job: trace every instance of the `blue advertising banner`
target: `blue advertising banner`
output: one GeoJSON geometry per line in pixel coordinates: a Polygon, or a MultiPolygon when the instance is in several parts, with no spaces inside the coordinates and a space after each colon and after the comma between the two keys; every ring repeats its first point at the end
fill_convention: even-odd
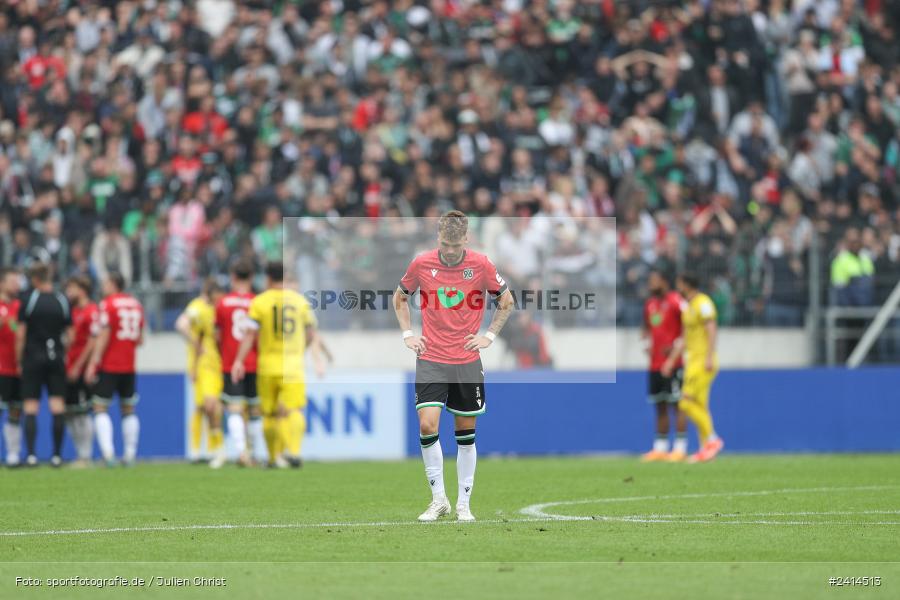
{"type": "MultiPolygon", "coordinates": [[[[797,370],[734,370],[721,372],[713,387],[711,405],[717,431],[725,439],[728,452],[825,452],[900,451],[900,405],[895,392],[900,375],[898,368],[867,368],[854,370],[818,368],[797,370]]],[[[529,382],[529,372],[520,373],[521,383],[492,383],[489,376],[486,389],[487,413],[478,420],[477,442],[480,454],[524,455],[646,451],[653,439],[653,410],[646,400],[646,374],[634,371],[622,371],[614,384],[572,383],[571,373],[554,384],[529,382]]],[[[311,384],[307,391],[309,400],[306,456],[312,459],[390,459],[420,455],[411,373],[395,372],[376,378],[369,373],[347,374],[334,381],[311,384]]],[[[145,374],[137,377],[141,401],[137,408],[142,422],[139,456],[143,458],[184,458],[188,391],[183,374],[145,374]]],[[[38,455],[44,461],[50,456],[50,419],[45,405],[39,420],[38,455]]],[[[445,453],[455,454],[452,414],[442,418],[441,437],[445,453]]],[[[121,452],[118,408],[113,406],[117,450],[121,452]]],[[[72,457],[71,443],[66,442],[66,457],[72,457]]],[[[692,433],[691,446],[697,446],[692,433]]]]}

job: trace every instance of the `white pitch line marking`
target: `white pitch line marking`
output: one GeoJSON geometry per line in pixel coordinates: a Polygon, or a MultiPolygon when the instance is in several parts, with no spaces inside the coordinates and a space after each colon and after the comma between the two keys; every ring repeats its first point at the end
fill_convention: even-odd
{"type": "Polygon", "coordinates": [[[601,504],[656,500],[692,499],[716,497],[743,497],[814,493],[829,493],[845,491],[873,491],[891,489],[898,489],[898,485],[873,485],[867,486],[801,488],[787,488],[772,490],[696,493],[647,496],[634,496],[549,502],[530,505],[520,510],[520,513],[530,518],[547,518],[558,521],[583,521],[587,520],[644,523],[707,524],[716,524],[807,525],[900,525],[900,521],[860,522],[834,521],[789,521],[767,520],[729,520],[728,517],[777,516],[810,516],[880,514],[900,514],[900,511],[827,511],[823,512],[803,511],[792,513],[756,513],[719,515],[717,519],[710,519],[711,514],[689,515],[635,515],[613,516],[606,515],[578,516],[549,513],[547,510],[555,507],[591,504],[601,504]]]}
{"type": "MultiPolygon", "coordinates": [[[[0,531],[0,537],[57,536],[121,533],[164,532],[217,530],[287,529],[339,528],[412,526],[451,525],[469,526],[469,523],[458,523],[454,518],[429,523],[421,523],[415,520],[407,521],[342,522],[313,523],[229,524],[201,524],[177,526],[148,526],[97,528],[61,529],[34,531],[0,531]]],[[[550,522],[556,520],[552,518],[516,518],[512,519],[480,519],[474,523],[489,524],[543,522],[550,522]]]]}
{"type": "MultiPolygon", "coordinates": [[[[844,491],[872,491],[900,488],[897,484],[880,486],[831,487],[732,492],[699,493],[675,495],[636,496],[553,502],[530,505],[520,510],[525,518],[511,518],[479,519],[476,524],[532,523],[570,521],[604,521],[654,523],[716,524],[814,525],[900,525],[900,521],[875,522],[793,521],[772,521],[764,520],[748,521],[716,520],[686,520],[673,517],[708,517],[709,515],[657,515],[587,516],[557,515],[544,512],[547,507],[626,502],[632,501],[741,496],[760,496],[796,493],[822,493],[844,491]]],[[[423,524],[413,520],[403,521],[340,522],[309,523],[207,524],[94,528],[62,529],[31,531],[0,531],[0,537],[53,536],[161,532],[276,529],[357,528],[408,526],[450,525],[472,526],[466,523],[461,524],[452,519],[423,524]]],[[[804,516],[827,515],[900,514],[900,511],[835,511],[819,513],[815,512],[734,514],[734,516],[804,516]]],[[[721,519],[731,515],[720,515],[721,519]]]]}
{"type": "MultiPolygon", "coordinates": [[[[881,526],[900,525],[900,521],[802,521],[768,520],[761,519],[753,520],[679,519],[655,518],[639,515],[618,517],[601,515],[592,517],[593,520],[600,521],[648,524],[652,523],[667,524],[703,524],[726,525],[752,525],[805,526],[821,525],[868,526],[876,525],[881,526]]],[[[782,513],[786,516],[792,516],[791,513],[782,513]]],[[[814,515],[817,513],[803,513],[809,515],[814,515]]],[[[846,513],[851,515],[856,513],[846,513]]]]}
{"type": "Polygon", "coordinates": [[[681,518],[712,518],[721,519],[751,517],[807,516],[886,515],[896,515],[900,514],[900,510],[862,510],[858,511],[812,511],[778,512],[740,513],[707,513],[685,514],[659,514],[655,513],[629,516],[637,518],[672,519],[681,518]]]}

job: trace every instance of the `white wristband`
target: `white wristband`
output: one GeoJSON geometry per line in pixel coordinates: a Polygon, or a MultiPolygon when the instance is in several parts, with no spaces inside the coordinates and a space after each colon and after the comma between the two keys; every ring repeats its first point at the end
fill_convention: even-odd
{"type": "Polygon", "coordinates": [[[484,334],[484,338],[485,337],[492,342],[496,339],[496,335],[492,332],[489,331],[484,334]]]}
{"type": "Polygon", "coordinates": [[[404,340],[410,337],[411,337],[415,336],[412,330],[406,330],[402,332],[402,337],[404,340]]]}

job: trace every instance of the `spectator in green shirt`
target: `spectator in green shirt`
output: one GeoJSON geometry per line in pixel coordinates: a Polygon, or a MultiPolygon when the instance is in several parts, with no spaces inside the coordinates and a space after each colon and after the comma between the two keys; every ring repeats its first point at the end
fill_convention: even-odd
{"type": "Polygon", "coordinates": [[[104,157],[99,157],[94,159],[91,168],[91,173],[87,182],[86,191],[93,198],[96,210],[99,215],[103,215],[106,210],[108,200],[116,193],[118,186],[118,177],[110,172],[108,164],[104,157]]]}
{"type": "Polygon", "coordinates": [[[277,261],[282,259],[283,238],[282,215],[280,207],[273,205],[266,208],[262,223],[252,231],[251,237],[254,249],[258,255],[265,261],[277,261]]]}

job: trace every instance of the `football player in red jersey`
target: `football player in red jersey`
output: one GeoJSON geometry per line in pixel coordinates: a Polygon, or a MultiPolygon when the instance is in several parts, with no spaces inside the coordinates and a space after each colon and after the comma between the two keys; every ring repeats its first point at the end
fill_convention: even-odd
{"type": "Polygon", "coordinates": [[[68,426],[76,451],[77,459],[71,466],[78,467],[87,466],[91,460],[93,441],[93,424],[90,414],[90,390],[84,378],[86,367],[92,352],[98,328],[99,313],[97,305],[91,301],[91,280],[84,276],[70,278],[65,284],[65,293],[71,305],[72,317],[72,325],[68,334],[69,344],[66,356],[66,367],[67,381],[66,404],[68,419],[68,426]]]}
{"type": "Polygon", "coordinates": [[[248,418],[246,431],[249,435],[252,448],[256,457],[268,461],[256,382],[256,349],[251,350],[244,362],[246,375],[240,382],[233,382],[231,375],[232,367],[246,329],[249,325],[248,309],[254,297],[251,281],[254,267],[246,261],[240,261],[231,268],[231,291],[219,299],[215,306],[216,326],[223,372],[224,386],[222,397],[227,409],[227,434],[233,449],[237,452],[239,464],[250,465],[245,434],[243,414],[246,406],[248,418]]]}
{"type": "Polygon", "coordinates": [[[686,417],[678,408],[682,375],[682,364],[679,358],[670,376],[663,374],[663,367],[675,343],[682,336],[681,307],[683,300],[677,291],[672,290],[669,276],[660,270],[655,269],[650,272],[648,280],[649,296],[645,303],[641,336],[650,341],[648,349],[650,357],[649,374],[649,401],[656,405],[656,436],[652,450],[642,455],[642,460],[646,462],[657,461],[679,462],[685,460],[687,450],[686,417]],[[673,451],[669,454],[670,407],[676,415],[676,434],[673,451]]]}
{"type": "Polygon", "coordinates": [[[16,343],[17,317],[20,305],[21,277],[19,272],[12,268],[0,269],[0,411],[5,407],[7,411],[7,419],[3,426],[3,433],[7,451],[6,462],[9,467],[17,467],[20,461],[22,400],[20,392],[20,371],[15,352],[16,343]]]}
{"type": "Polygon", "coordinates": [[[85,376],[89,384],[93,385],[94,424],[98,443],[104,459],[109,467],[115,464],[112,421],[108,413],[108,407],[116,393],[119,397],[122,416],[123,464],[132,465],[137,453],[140,425],[135,409],[138,399],[136,391],[136,349],[143,342],[144,311],[138,300],[124,292],[124,279],[121,274],[113,272],[103,282],[104,297],[99,306],[98,333],[85,376]]]}
{"type": "Polygon", "coordinates": [[[419,255],[410,264],[392,298],[405,345],[416,353],[416,405],[420,429],[420,440],[427,479],[432,491],[432,501],[426,511],[419,516],[419,521],[434,521],[451,511],[443,481],[443,457],[438,435],[441,408],[445,408],[454,415],[458,453],[457,457],[458,493],[456,512],[458,521],[475,521],[470,509],[470,499],[476,467],[475,428],[476,417],[485,412],[484,374],[479,351],[490,346],[510,315],[514,305],[512,293],[494,265],[485,255],[466,249],[468,219],[461,211],[451,211],[441,216],[438,227],[438,248],[419,255]],[[417,289],[420,297],[422,321],[422,336],[412,333],[408,298],[417,289]],[[488,331],[482,335],[478,333],[487,301],[485,290],[499,299],[488,331]]]}

